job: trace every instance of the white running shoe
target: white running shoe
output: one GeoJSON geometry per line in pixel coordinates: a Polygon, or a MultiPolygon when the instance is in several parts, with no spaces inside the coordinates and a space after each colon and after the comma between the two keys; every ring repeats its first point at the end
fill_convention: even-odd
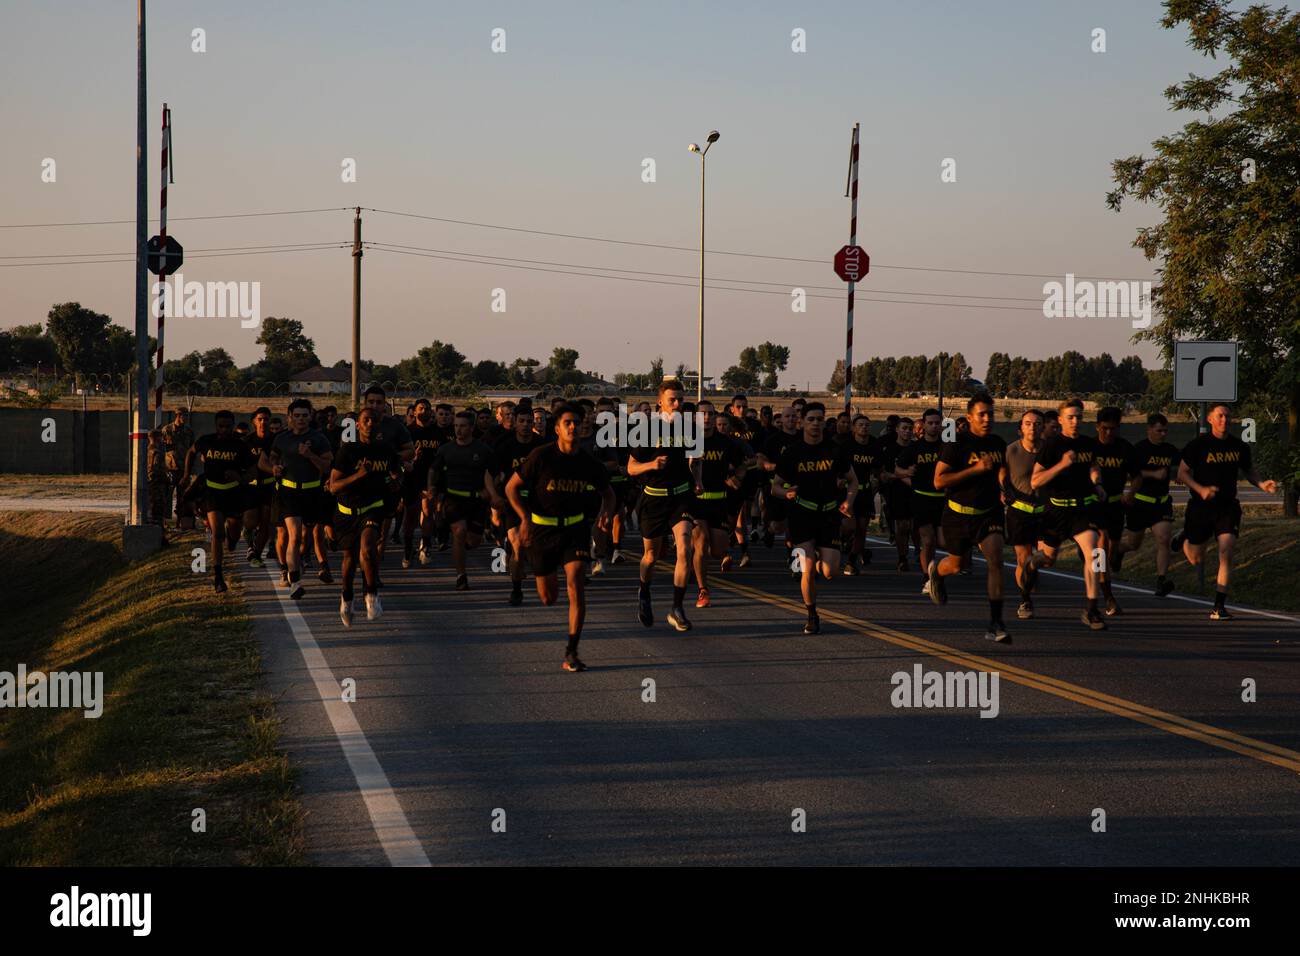
{"type": "Polygon", "coordinates": [[[350,627],[353,620],[352,602],[346,599],[341,597],[339,612],[342,623],[345,627],[350,627]]]}
{"type": "Polygon", "coordinates": [[[366,612],[368,620],[375,620],[382,616],[382,605],[378,593],[366,593],[365,598],[366,612]]]}
{"type": "Polygon", "coordinates": [[[604,560],[597,558],[592,562],[591,569],[591,576],[595,576],[604,574],[605,570],[604,560]]]}
{"type": "Polygon", "coordinates": [[[930,596],[930,581],[927,579],[923,585],[920,593],[924,596],[930,596]]]}

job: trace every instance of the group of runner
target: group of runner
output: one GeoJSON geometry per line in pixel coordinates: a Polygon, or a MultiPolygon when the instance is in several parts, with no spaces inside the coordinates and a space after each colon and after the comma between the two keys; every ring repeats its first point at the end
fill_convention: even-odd
{"type": "Polygon", "coordinates": [[[946,577],[969,572],[976,547],[987,565],[988,640],[1010,641],[1003,617],[1003,546],[1014,547],[1019,619],[1031,619],[1038,575],[1072,541],[1081,552],[1086,603],[1080,619],[1096,631],[1120,611],[1110,582],[1126,554],[1139,548],[1147,530],[1156,538],[1157,595],[1173,590],[1167,576],[1171,547],[1198,564],[1215,537],[1220,557],[1213,620],[1231,617],[1224,604],[1242,512],[1236,498],[1237,474],[1271,494],[1276,484],[1258,479],[1247,444],[1229,433],[1230,411],[1220,404],[1209,411],[1209,430],[1180,451],[1168,443],[1165,417],[1151,415],[1146,439],[1133,446],[1118,436],[1120,409],[1104,408],[1097,414],[1096,437],[1082,433],[1084,406],[1078,399],[1020,415],[1019,438],[1010,445],[993,433],[994,399],[977,393],[955,423],[929,408],[918,421],[890,415],[880,436],[872,436],[868,416],[843,412],[829,419],[823,403],[797,399],[775,417],[738,394],[725,409],[686,402],[679,381],[664,380],[654,409],[645,401],[635,410],[675,425],[669,440],[617,443],[597,440],[604,413],[615,413],[613,400],[502,403],[493,411],[415,401],[397,418],[382,387],[371,386],[357,415],[317,414],[305,398],[290,402],[286,427],[273,434],[269,409],[255,411],[246,437],[238,437],[232,413],[218,412],[215,432],[198,439],[184,460],[181,501],[207,515],[215,589],[224,591],[223,560],[245,537],[249,563],[259,567],[272,535],[283,586],[296,601],[304,596],[303,572],[315,556],[320,581],[331,585],[330,552],[341,551],[340,620],[350,627],[357,612],[353,581],[360,567],[366,618],[382,616],[380,571],[387,542],[402,544],[402,568],[431,563],[433,551],[451,550],[457,591],[470,589],[466,555],[489,537],[506,550],[510,606],[521,606],[526,565],[544,606],[557,602],[561,571],[569,605],[565,671],[586,669],[578,654],[590,578],[623,559],[623,535],[633,528],[642,540],[636,617],[653,627],[652,585],[658,561],[673,562],[672,600],[666,620],[679,633],[693,629],[683,606],[693,576],[697,609],[710,607],[710,562],[724,572],[748,566],[750,543],[782,539],[807,612],[804,634],[818,634],[817,582],[859,573],[872,556],[865,544],[877,497],[903,573],[913,546],[919,555],[923,593],[937,604],[947,603],[946,577]],[[1183,533],[1173,536],[1170,482],[1179,481],[1192,492],[1183,533]],[[687,416],[703,428],[695,442],[680,427],[687,416]]]}

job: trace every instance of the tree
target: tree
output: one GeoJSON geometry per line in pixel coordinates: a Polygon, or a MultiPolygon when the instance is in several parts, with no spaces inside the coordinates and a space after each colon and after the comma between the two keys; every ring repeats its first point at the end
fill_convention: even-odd
{"type": "Polygon", "coordinates": [[[416,375],[411,377],[430,383],[436,388],[451,387],[467,358],[450,343],[442,343],[439,339],[418,350],[414,363],[416,375]]]}
{"type": "Polygon", "coordinates": [[[55,304],[48,313],[47,332],[53,343],[58,360],[67,373],[90,374],[111,370],[102,367],[107,361],[106,345],[112,321],[109,316],[84,308],[77,302],[55,304]]]}
{"type": "Polygon", "coordinates": [[[554,373],[576,370],[579,353],[576,349],[561,347],[555,347],[548,366],[554,373]]]}
{"type": "Polygon", "coordinates": [[[758,355],[757,349],[751,346],[742,349],[739,355],[739,359],[738,364],[740,368],[747,372],[755,379],[759,377],[762,371],[762,367],[758,355]]]}
{"type": "MultiPolygon", "coordinates": [[[[757,359],[763,373],[762,384],[764,388],[776,389],[778,382],[778,373],[786,369],[789,361],[790,351],[789,347],[774,344],[769,341],[763,343],[756,348],[757,359]]],[[[745,353],[742,352],[742,361],[745,353]]]]}
{"type": "Polygon", "coordinates": [[[541,365],[538,359],[517,357],[507,369],[506,381],[513,386],[531,385],[535,383],[535,370],[541,365]]]}
{"type": "Polygon", "coordinates": [[[995,352],[990,355],[984,381],[986,389],[990,394],[996,397],[1003,397],[1009,394],[1010,386],[1011,358],[1004,352],[995,352]]]}
{"type": "Polygon", "coordinates": [[[508,382],[508,371],[504,363],[491,360],[481,360],[474,366],[473,379],[480,386],[494,386],[508,382]]]}
{"type": "MultiPolygon", "coordinates": [[[[1152,302],[1161,320],[1134,337],[1159,343],[1166,365],[1171,360],[1174,341],[1180,338],[1235,339],[1239,344],[1239,379],[1242,393],[1261,392],[1284,396],[1291,437],[1300,429],[1300,205],[1296,145],[1300,140],[1300,79],[1300,13],[1256,5],[1237,11],[1225,0],[1166,0],[1162,26],[1170,30],[1185,24],[1193,49],[1227,63],[1211,77],[1192,75],[1164,90],[1172,108],[1190,115],[1180,131],[1153,142],[1154,156],[1134,155],[1111,164],[1116,188],[1105,197],[1109,207],[1118,211],[1126,198],[1158,206],[1164,217],[1159,223],[1138,229],[1134,245],[1160,264],[1159,280],[1152,290],[1152,302]]],[[[1286,514],[1296,516],[1296,489],[1287,487],[1286,514]]]]}
{"type": "MultiPolygon", "coordinates": [[[[738,365],[732,365],[721,376],[720,381],[723,388],[730,391],[745,391],[755,388],[757,384],[757,379],[753,373],[738,365]]],[[[841,381],[843,376],[842,360],[839,369],[841,381]]]]}
{"type": "Polygon", "coordinates": [[[650,383],[656,390],[664,379],[663,366],[664,360],[661,355],[652,360],[649,375],[650,383]]]}
{"type": "Polygon", "coordinates": [[[200,357],[200,361],[203,367],[203,374],[212,377],[224,377],[236,369],[236,364],[228,352],[222,346],[205,350],[200,357]]]}
{"type": "Polygon", "coordinates": [[[314,348],[314,342],[303,334],[303,324],[297,320],[269,316],[263,320],[256,343],[265,346],[262,373],[273,379],[285,379],[319,364],[314,348]]]}

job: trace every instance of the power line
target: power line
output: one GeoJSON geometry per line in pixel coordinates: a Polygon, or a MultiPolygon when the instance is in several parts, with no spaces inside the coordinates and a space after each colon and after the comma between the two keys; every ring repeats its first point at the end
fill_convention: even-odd
{"type": "MultiPolygon", "coordinates": [[[[671,278],[698,279],[694,274],[668,273],[601,266],[597,265],[526,259],[471,253],[460,250],[439,249],[381,242],[367,242],[366,245],[383,251],[412,250],[450,255],[472,256],[479,259],[497,260],[503,263],[519,262],[536,265],[544,265],[671,278]]],[[[928,295],[944,298],[966,298],[987,300],[1042,302],[1041,297],[1024,297],[953,294],[880,289],[871,289],[878,294],[903,295],[915,296],[928,295]]],[[[787,289],[800,288],[837,292],[842,290],[843,286],[815,285],[799,282],[784,282],[711,276],[710,281],[779,286],[787,289]]]]}
{"type": "MultiPolygon", "coordinates": [[[[514,265],[507,263],[487,262],[455,256],[410,251],[372,246],[372,250],[382,252],[504,268],[538,272],[690,288],[699,288],[696,283],[674,282],[654,279],[567,270],[525,265],[514,265]]],[[[1008,311],[1024,311],[1041,313],[1041,308],[984,306],[975,304],[927,302],[881,299],[859,296],[860,300],[895,305],[920,305],[938,307],[959,307],[1008,311]]],[[[706,287],[719,291],[726,291],[788,296],[787,292],[778,290],[741,288],[728,286],[710,286],[706,281],[706,287]]],[[[808,294],[805,298],[827,299],[842,301],[841,296],[808,294]]]]}
{"type": "MultiPolygon", "coordinates": [[[[311,248],[292,248],[270,249],[259,252],[224,252],[185,254],[186,258],[206,258],[236,256],[249,256],[275,254],[284,252],[323,251],[332,248],[350,248],[351,243],[341,243],[336,245],[311,248]]],[[[116,264],[133,263],[137,260],[133,257],[116,259],[96,259],[72,261],[0,263],[0,268],[40,267],[91,264],[116,264]]]]}
{"type": "MultiPolygon", "coordinates": [[[[617,239],[606,237],[538,230],[480,222],[366,207],[361,207],[364,211],[409,218],[551,237],[686,252],[698,254],[699,248],[617,239]]],[[[1066,273],[1044,274],[894,265],[872,263],[873,268],[1023,278],[1061,279],[1066,273]]],[[[708,254],[827,265],[827,257],[815,258],[780,256],[728,250],[705,248],[708,254]]],[[[1074,273],[1078,279],[1108,279],[1106,276],[1074,273]]],[[[1140,279],[1116,280],[1111,281],[1149,281],[1140,279]]]]}
{"type": "MultiPolygon", "coordinates": [[[[186,250],[185,255],[190,256],[210,252],[234,250],[268,250],[295,247],[339,247],[344,244],[340,242],[304,242],[302,243],[285,243],[245,246],[221,247],[210,247],[186,250]]],[[[134,257],[134,253],[129,251],[117,251],[100,253],[84,252],[61,254],[17,255],[0,256],[0,260],[31,259],[50,259],[113,256],[120,256],[134,257]]]]}
{"type": "MultiPolygon", "coordinates": [[[[307,214],[327,212],[350,211],[356,207],[331,207],[327,208],[292,210],[182,217],[169,217],[170,222],[248,218],[307,214]]],[[[37,228],[134,224],[136,219],[120,220],[84,221],[41,223],[0,224],[0,229],[37,228]]],[[[157,222],[158,218],[150,218],[148,222],[157,222]]]]}

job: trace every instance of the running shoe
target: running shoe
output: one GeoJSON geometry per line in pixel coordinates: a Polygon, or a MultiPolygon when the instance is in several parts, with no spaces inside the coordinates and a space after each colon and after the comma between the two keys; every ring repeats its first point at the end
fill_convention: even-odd
{"type": "Polygon", "coordinates": [[[418,552],[418,557],[419,563],[423,566],[427,566],[432,562],[432,558],[427,547],[422,544],[418,552]]]}
{"type": "Polygon", "coordinates": [[[921,594],[928,597],[931,594],[930,583],[929,579],[924,581],[921,591],[921,594]]]}
{"type": "Polygon", "coordinates": [[[622,563],[626,560],[621,550],[616,548],[613,551],[610,561],[610,565],[616,565],[622,563]]]}
{"type": "Polygon", "coordinates": [[[680,632],[689,631],[692,626],[681,608],[672,608],[666,618],[669,624],[676,630],[680,632]]]}
{"type": "Polygon", "coordinates": [[[743,569],[749,567],[751,563],[751,557],[747,552],[742,554],[737,564],[737,569],[743,569]]]}
{"type": "Polygon", "coordinates": [[[653,615],[651,599],[648,593],[639,594],[638,603],[639,607],[638,614],[638,618],[643,625],[648,628],[653,626],[653,615]]]}
{"type": "Polygon", "coordinates": [[[1034,618],[1034,608],[1031,600],[1026,600],[1021,602],[1018,608],[1017,613],[1018,618],[1022,620],[1028,620],[1034,618]]]}
{"type": "Polygon", "coordinates": [[[282,567],[280,573],[280,586],[286,588],[289,586],[289,573],[286,568],[282,567]]]}
{"type": "Polygon", "coordinates": [[[305,589],[301,583],[302,582],[296,582],[289,594],[290,599],[295,600],[300,600],[305,594],[305,589]]]}
{"type": "Polygon", "coordinates": [[[405,570],[410,568],[412,563],[410,557],[403,557],[401,564],[402,569],[405,570]]]}
{"type": "Polygon", "coordinates": [[[729,554],[723,556],[720,562],[720,571],[725,574],[731,570],[733,562],[731,555],[729,554]]]}
{"type": "Polygon", "coordinates": [[[591,563],[591,576],[594,577],[605,573],[605,569],[604,560],[597,558],[591,563]]]}
{"type": "Polygon", "coordinates": [[[843,574],[847,576],[856,576],[860,574],[858,566],[856,556],[851,556],[845,563],[843,569],[843,574]]]}
{"type": "Polygon", "coordinates": [[[1123,613],[1121,609],[1113,595],[1107,595],[1105,602],[1105,607],[1104,612],[1106,616],[1113,616],[1123,613]]]}
{"type": "Polygon", "coordinates": [[[250,566],[256,568],[262,568],[266,565],[262,558],[254,554],[249,560],[250,566]]]}
{"type": "Polygon", "coordinates": [[[574,654],[566,655],[561,667],[564,671],[573,673],[585,671],[588,667],[574,654]]]}
{"type": "Polygon", "coordinates": [[[214,576],[214,589],[216,593],[224,593],[228,588],[223,576],[219,571],[214,576]]]}
{"type": "Polygon", "coordinates": [[[945,583],[943,577],[938,574],[938,560],[932,559],[928,567],[929,581],[929,596],[933,603],[940,605],[946,604],[948,596],[945,583]]]}
{"type": "Polygon", "coordinates": [[[711,603],[709,591],[706,587],[699,590],[696,605],[697,608],[704,608],[709,607],[711,603]]]}
{"type": "Polygon", "coordinates": [[[323,584],[332,584],[334,580],[332,574],[327,566],[323,566],[316,576],[323,584]]]}
{"type": "Polygon", "coordinates": [[[1214,607],[1209,615],[1209,620],[1222,621],[1233,620],[1234,616],[1225,608],[1214,607]]]}
{"type": "Polygon", "coordinates": [[[1092,630],[1097,631],[1107,629],[1107,624],[1100,613],[1086,609],[1081,614],[1081,621],[1092,630]]]}
{"type": "Polygon", "coordinates": [[[517,585],[512,588],[508,602],[510,606],[520,606],[523,602],[522,587],[517,585]]]}
{"type": "Polygon", "coordinates": [[[804,635],[814,635],[820,633],[820,620],[818,616],[814,614],[808,618],[803,628],[804,635]]]}
{"type": "Polygon", "coordinates": [[[352,602],[345,598],[340,597],[340,602],[339,613],[342,624],[346,627],[350,627],[353,620],[352,602]]]}
{"type": "Polygon", "coordinates": [[[375,620],[381,617],[383,612],[381,601],[378,593],[366,593],[365,598],[366,614],[368,620],[375,620]]]}
{"type": "Polygon", "coordinates": [[[469,583],[467,574],[461,574],[456,578],[455,590],[460,591],[465,591],[469,590],[469,583]]]}
{"type": "Polygon", "coordinates": [[[1011,643],[1011,639],[1004,625],[1001,621],[995,621],[988,624],[985,635],[985,639],[1000,643],[1011,643]]]}
{"type": "Polygon", "coordinates": [[[1173,583],[1167,579],[1162,581],[1157,581],[1155,585],[1154,592],[1157,597],[1164,597],[1171,593],[1174,589],[1173,583]]]}

